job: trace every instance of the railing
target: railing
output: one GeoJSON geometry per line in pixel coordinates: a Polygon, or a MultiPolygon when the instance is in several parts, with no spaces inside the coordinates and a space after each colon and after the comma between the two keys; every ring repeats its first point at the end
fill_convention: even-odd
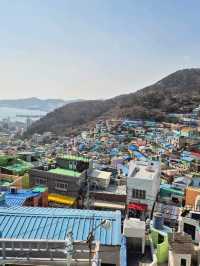
{"type": "MultiPolygon", "coordinates": [[[[17,262],[21,264],[29,262],[35,264],[33,265],[41,264],[42,261],[48,264],[56,265],[58,262],[66,264],[67,257],[66,250],[66,242],[63,240],[43,240],[5,239],[0,239],[0,265],[3,265],[9,263],[17,262]]],[[[88,264],[90,251],[89,250],[86,242],[77,242],[73,242],[74,249],[72,262],[79,262],[88,264]]],[[[93,247],[91,261],[92,266],[100,266],[99,249],[99,244],[97,243],[93,247]]]]}

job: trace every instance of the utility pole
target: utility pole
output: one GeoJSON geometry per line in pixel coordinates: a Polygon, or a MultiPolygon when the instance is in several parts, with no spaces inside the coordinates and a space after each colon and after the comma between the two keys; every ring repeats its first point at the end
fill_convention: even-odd
{"type": "Polygon", "coordinates": [[[91,204],[90,191],[90,177],[88,177],[88,172],[86,169],[86,180],[87,184],[86,199],[86,209],[90,209],[91,204]]]}
{"type": "Polygon", "coordinates": [[[65,242],[65,248],[64,252],[66,255],[66,266],[70,266],[72,262],[73,252],[74,251],[73,244],[73,237],[72,232],[68,232],[65,242]]]}

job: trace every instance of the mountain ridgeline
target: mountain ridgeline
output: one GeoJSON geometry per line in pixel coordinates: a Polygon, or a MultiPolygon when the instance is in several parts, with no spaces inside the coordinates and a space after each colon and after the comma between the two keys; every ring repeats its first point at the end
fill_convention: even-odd
{"type": "Polygon", "coordinates": [[[88,127],[100,119],[108,118],[123,118],[134,119],[138,118],[143,119],[154,119],[158,121],[163,121],[168,113],[187,113],[200,104],[200,69],[183,69],[185,70],[180,70],[166,77],[154,84],[132,93],[118,96],[114,98],[106,100],[98,100],[78,102],[68,104],[57,109],[34,123],[30,129],[26,132],[26,136],[29,136],[34,133],[42,133],[46,131],[51,131],[57,134],[64,135],[68,135],[72,133],[76,133],[88,127]]]}
{"type": "Polygon", "coordinates": [[[78,99],[76,100],[70,100],[66,101],[59,99],[44,99],[34,98],[35,97],[31,98],[19,99],[0,100],[0,107],[15,108],[31,110],[38,110],[46,112],[49,112],[54,110],[66,104],[73,102],[79,101],[78,99]]]}

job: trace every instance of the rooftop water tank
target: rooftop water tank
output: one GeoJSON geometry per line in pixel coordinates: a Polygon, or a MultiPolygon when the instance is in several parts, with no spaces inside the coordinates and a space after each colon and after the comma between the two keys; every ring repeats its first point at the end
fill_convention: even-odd
{"type": "Polygon", "coordinates": [[[154,212],[153,219],[153,227],[158,230],[162,230],[164,222],[164,218],[162,213],[158,212],[156,212],[155,214],[154,212]]]}

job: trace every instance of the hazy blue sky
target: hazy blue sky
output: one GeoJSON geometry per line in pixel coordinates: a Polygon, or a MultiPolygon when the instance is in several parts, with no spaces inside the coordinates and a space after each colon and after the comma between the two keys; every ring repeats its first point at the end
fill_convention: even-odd
{"type": "Polygon", "coordinates": [[[0,0],[0,98],[14,98],[35,96],[45,98],[105,98],[133,91],[155,82],[166,75],[181,68],[192,67],[200,67],[200,0],[195,0],[107,0],[0,0]]]}

